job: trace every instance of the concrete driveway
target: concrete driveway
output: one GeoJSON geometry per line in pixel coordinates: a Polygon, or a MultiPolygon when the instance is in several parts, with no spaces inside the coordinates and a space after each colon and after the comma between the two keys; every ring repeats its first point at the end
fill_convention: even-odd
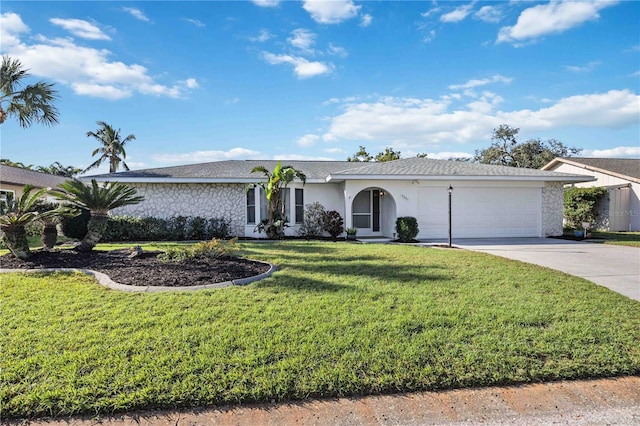
{"type": "Polygon", "coordinates": [[[573,241],[549,238],[507,238],[503,239],[453,239],[453,245],[462,248],[491,254],[543,266],[581,277],[631,298],[640,301],[640,248],[609,245],[594,243],[573,241]]]}

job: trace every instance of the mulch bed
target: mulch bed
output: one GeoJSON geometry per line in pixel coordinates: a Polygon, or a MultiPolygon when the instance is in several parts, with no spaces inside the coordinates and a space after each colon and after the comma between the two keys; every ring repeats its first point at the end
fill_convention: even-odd
{"type": "Polygon", "coordinates": [[[175,263],[160,262],[157,258],[158,252],[144,252],[138,256],[130,258],[131,251],[127,250],[80,252],[73,250],[37,250],[29,260],[25,261],[18,259],[11,254],[0,256],[0,267],[4,269],[76,268],[93,270],[107,274],[114,281],[121,284],[137,286],[191,286],[212,284],[259,275],[268,271],[269,265],[263,263],[235,257],[224,257],[216,259],[192,260],[175,263]]]}

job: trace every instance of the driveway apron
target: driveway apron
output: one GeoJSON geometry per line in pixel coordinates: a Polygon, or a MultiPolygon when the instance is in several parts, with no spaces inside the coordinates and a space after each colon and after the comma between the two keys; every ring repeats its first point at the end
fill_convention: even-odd
{"type": "Polygon", "coordinates": [[[633,247],[609,245],[549,238],[506,238],[504,239],[461,239],[452,241],[456,247],[482,252],[538,265],[561,271],[576,276],[581,277],[633,299],[640,301],[640,248],[633,247]]]}

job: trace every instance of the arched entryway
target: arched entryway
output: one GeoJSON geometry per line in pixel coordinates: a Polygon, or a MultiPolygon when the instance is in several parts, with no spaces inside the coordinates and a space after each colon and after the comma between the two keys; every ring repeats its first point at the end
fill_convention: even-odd
{"type": "Polygon", "coordinates": [[[359,230],[357,236],[376,236],[393,237],[395,232],[396,206],[395,200],[389,192],[379,187],[372,187],[361,190],[353,199],[351,206],[351,225],[359,230]]]}

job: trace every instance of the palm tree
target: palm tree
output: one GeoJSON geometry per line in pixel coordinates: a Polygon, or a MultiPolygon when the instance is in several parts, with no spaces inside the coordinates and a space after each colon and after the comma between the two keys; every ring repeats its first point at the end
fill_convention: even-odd
{"type": "Polygon", "coordinates": [[[82,182],[74,179],[59,185],[60,190],[52,192],[58,199],[76,208],[90,210],[90,219],[87,228],[87,233],[83,239],[77,247],[78,251],[86,252],[91,251],[100,240],[107,226],[108,212],[113,209],[124,206],[137,204],[144,200],[144,196],[137,196],[135,189],[119,182],[107,182],[101,187],[95,179],[91,179],[91,185],[86,185],[82,182]]]}
{"type": "Polygon", "coordinates": [[[267,201],[267,211],[268,215],[265,230],[268,238],[273,239],[281,239],[284,235],[284,228],[286,220],[286,207],[284,197],[282,197],[283,190],[296,178],[300,179],[303,183],[306,183],[306,175],[301,171],[289,166],[282,167],[281,162],[278,162],[272,173],[263,166],[257,166],[252,169],[250,173],[259,172],[265,175],[266,181],[255,184],[264,190],[267,201]]]}
{"type": "Polygon", "coordinates": [[[45,220],[56,215],[58,211],[54,209],[47,211],[39,212],[35,210],[36,205],[41,197],[48,192],[47,188],[41,189],[32,194],[32,192],[35,188],[31,185],[25,185],[21,196],[15,201],[12,196],[8,196],[6,202],[0,203],[0,228],[4,234],[4,239],[9,250],[17,257],[24,260],[28,259],[31,255],[25,231],[25,226],[38,220],[45,220]]]}
{"type": "Polygon", "coordinates": [[[116,130],[110,125],[103,121],[96,121],[100,127],[96,132],[90,131],[86,133],[87,137],[93,137],[98,140],[101,145],[92,152],[92,156],[101,155],[98,159],[84,170],[85,172],[91,169],[99,167],[104,160],[108,160],[110,167],[110,173],[116,173],[121,163],[126,171],[130,169],[124,161],[126,154],[124,147],[127,142],[136,139],[135,135],[131,134],[122,139],[120,135],[120,129],[116,130]]]}
{"type": "Polygon", "coordinates": [[[58,92],[53,89],[53,84],[40,81],[32,85],[24,86],[23,79],[31,75],[23,67],[20,61],[16,59],[12,59],[8,56],[3,56],[0,68],[0,124],[4,123],[8,116],[13,116],[17,118],[20,126],[27,129],[34,122],[50,126],[58,122],[58,111],[54,104],[58,99],[58,92]]]}

